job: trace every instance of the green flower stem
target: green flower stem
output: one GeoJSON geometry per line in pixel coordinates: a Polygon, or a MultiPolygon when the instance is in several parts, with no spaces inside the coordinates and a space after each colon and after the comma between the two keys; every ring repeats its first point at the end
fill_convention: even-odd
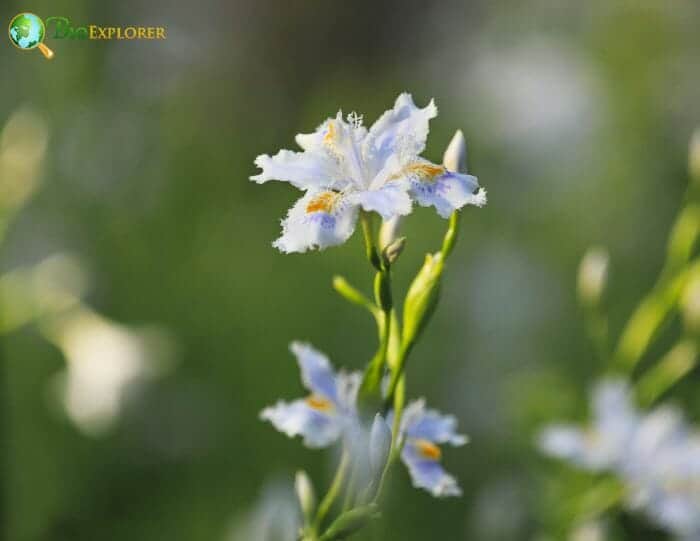
{"type": "MultiPolygon", "coordinates": [[[[392,322],[393,302],[391,287],[391,275],[390,266],[386,263],[381,265],[375,276],[374,285],[375,304],[381,309],[381,319],[378,319],[379,341],[379,346],[375,355],[368,365],[359,390],[359,398],[366,410],[375,411],[381,406],[381,382],[385,370],[390,342],[392,322]]],[[[367,243],[374,246],[373,241],[367,243]]]]}
{"type": "MultiPolygon", "coordinates": [[[[377,352],[368,365],[361,384],[359,392],[359,400],[371,411],[376,410],[381,403],[381,381],[385,371],[388,349],[389,351],[392,316],[391,318],[392,306],[384,306],[380,315],[382,315],[379,327],[380,342],[377,352]]],[[[383,272],[376,273],[379,280],[388,279],[388,270],[387,277],[383,277],[383,272]]]]}
{"type": "Polygon", "coordinates": [[[659,278],[652,290],[641,302],[624,329],[613,357],[613,368],[627,373],[631,372],[650,344],[659,328],[674,307],[687,278],[687,268],[700,235],[700,207],[698,190],[691,184],[688,192],[686,205],[682,208],[671,230],[667,244],[667,253],[665,262],[659,278]]]}
{"type": "Polygon", "coordinates": [[[695,272],[700,271],[700,262],[696,261],[684,266],[677,274],[661,279],[648,295],[641,302],[627,323],[623,331],[613,358],[613,368],[624,373],[631,373],[664,322],[675,307],[690,276],[695,272]]]}
{"type": "Polygon", "coordinates": [[[360,212],[360,221],[365,244],[365,251],[367,259],[376,270],[381,270],[381,263],[374,238],[371,217],[366,211],[362,210],[360,212]]]}
{"type": "Polygon", "coordinates": [[[698,341],[694,338],[684,338],[677,344],[653,367],[639,380],[636,386],[638,399],[643,406],[649,407],[660,397],[676,383],[686,375],[696,366],[698,358],[698,341]]]}
{"type": "Polygon", "coordinates": [[[458,236],[460,220],[460,211],[454,211],[450,217],[447,231],[444,238],[441,251],[445,260],[447,259],[451,253],[456,243],[458,236]]]}
{"type": "Polygon", "coordinates": [[[370,504],[356,507],[343,513],[331,524],[326,532],[320,537],[318,541],[332,541],[346,539],[367,525],[372,520],[378,518],[380,514],[375,504],[370,504]]]}
{"type": "Polygon", "coordinates": [[[698,194],[691,190],[690,200],[680,212],[672,228],[667,245],[667,255],[665,264],[661,274],[662,278],[674,275],[691,259],[695,247],[700,236],[700,205],[696,200],[698,194]]]}
{"type": "Polygon", "coordinates": [[[319,505],[314,526],[315,531],[319,530],[327,514],[330,510],[340,492],[345,479],[350,461],[350,456],[347,450],[343,450],[340,461],[331,485],[328,491],[319,505]]]}

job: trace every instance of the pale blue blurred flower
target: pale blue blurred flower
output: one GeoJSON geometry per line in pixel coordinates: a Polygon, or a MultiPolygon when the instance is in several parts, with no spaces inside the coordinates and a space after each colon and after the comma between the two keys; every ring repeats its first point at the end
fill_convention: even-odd
{"type": "Polygon", "coordinates": [[[543,430],[539,442],[541,449],[547,454],[568,460],[579,466],[590,470],[611,472],[624,484],[626,505],[631,509],[643,512],[658,525],[683,540],[700,540],[700,434],[691,430],[680,410],[667,406],[658,407],[648,413],[639,412],[634,406],[629,388],[624,382],[607,380],[597,385],[593,395],[593,425],[587,428],[579,428],[569,425],[553,425],[543,430]]]}
{"type": "Polygon", "coordinates": [[[678,409],[670,407],[659,407],[644,417],[630,444],[629,460],[618,471],[627,483],[627,502],[631,508],[642,510],[659,525],[682,539],[700,539],[700,435],[692,432],[678,409]]]}
{"type": "Polygon", "coordinates": [[[614,466],[626,457],[626,449],[639,421],[638,416],[632,405],[627,385],[622,381],[604,381],[595,388],[592,394],[593,420],[591,426],[583,429],[571,424],[554,424],[544,429],[539,438],[539,446],[546,454],[568,460],[583,468],[595,471],[599,471],[614,466]]]}
{"type": "MultiPolygon", "coordinates": [[[[454,446],[464,445],[467,441],[467,437],[456,432],[456,418],[451,415],[442,415],[438,411],[425,408],[425,401],[421,399],[413,402],[407,406],[402,417],[400,430],[401,436],[404,440],[401,456],[402,460],[407,467],[415,487],[424,489],[437,497],[460,496],[462,492],[455,478],[444,470],[440,462],[442,455],[439,445],[447,443],[454,446]]],[[[394,416],[390,415],[387,422],[391,423],[394,416]]]]}
{"type": "Polygon", "coordinates": [[[305,445],[314,448],[325,447],[337,441],[345,431],[356,424],[357,414],[355,403],[361,375],[357,373],[335,373],[327,357],[308,344],[293,342],[290,348],[296,357],[300,368],[303,384],[311,392],[307,397],[290,402],[279,401],[276,405],[264,409],[260,415],[261,419],[270,421],[277,429],[290,437],[301,436],[305,445]]]}
{"type": "Polygon", "coordinates": [[[341,244],[351,236],[355,228],[359,209],[380,214],[384,220],[411,213],[412,197],[422,206],[435,206],[441,216],[446,217],[454,210],[468,204],[482,205],[486,203],[485,192],[479,189],[476,177],[452,172],[419,157],[424,149],[429,129],[429,121],[438,114],[433,100],[423,109],[416,107],[410,94],[404,93],[398,97],[393,108],[385,112],[368,131],[362,124],[362,117],[352,112],[345,121],[341,112],[323,122],[314,133],[297,135],[296,141],[304,152],[281,150],[275,156],[259,155],[254,163],[263,171],[250,179],[260,183],[275,180],[286,181],[307,193],[293,205],[283,223],[283,234],[274,244],[283,252],[299,252],[341,244]]]}

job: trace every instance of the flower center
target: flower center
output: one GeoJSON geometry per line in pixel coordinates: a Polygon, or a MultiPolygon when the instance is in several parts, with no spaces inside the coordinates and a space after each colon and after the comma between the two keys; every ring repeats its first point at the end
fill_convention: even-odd
{"type": "Polygon", "coordinates": [[[330,214],[333,210],[338,198],[340,194],[332,191],[326,191],[318,194],[309,201],[306,208],[306,213],[308,214],[316,212],[324,212],[330,214]]]}
{"type": "Polygon", "coordinates": [[[305,398],[306,404],[313,409],[318,411],[325,412],[332,410],[334,406],[329,400],[323,397],[316,395],[312,394],[305,398]]]}
{"type": "Polygon", "coordinates": [[[423,439],[418,439],[414,441],[414,445],[419,454],[424,458],[436,461],[441,459],[442,453],[439,447],[433,443],[427,440],[423,439]]]}

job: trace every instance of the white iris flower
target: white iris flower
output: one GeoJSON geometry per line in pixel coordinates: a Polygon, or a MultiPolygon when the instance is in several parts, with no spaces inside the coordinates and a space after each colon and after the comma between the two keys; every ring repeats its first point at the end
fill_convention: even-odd
{"type": "Polygon", "coordinates": [[[296,141],[303,151],[280,150],[275,156],[261,155],[254,161],[263,171],[250,179],[260,183],[275,180],[286,181],[306,192],[289,211],[282,223],[283,234],[273,245],[286,254],[343,244],[355,230],[359,209],[380,214],[384,220],[409,214],[414,201],[423,206],[434,206],[441,216],[447,218],[451,212],[469,204],[481,206],[487,201],[485,191],[479,187],[476,177],[449,171],[443,166],[434,164],[418,156],[424,151],[429,128],[429,121],[438,114],[433,100],[423,109],[416,107],[410,94],[404,93],[398,97],[393,108],[385,112],[368,131],[362,124],[362,117],[354,113],[344,119],[341,112],[321,124],[314,133],[297,135],[296,141]]]}
{"type": "MultiPolygon", "coordinates": [[[[301,436],[305,445],[314,448],[327,447],[342,439],[359,461],[365,453],[374,464],[373,471],[378,472],[383,466],[388,448],[378,451],[371,446],[377,446],[376,437],[370,438],[370,430],[364,430],[356,406],[361,373],[335,373],[327,357],[306,343],[294,342],[290,348],[297,358],[304,386],[310,391],[307,397],[289,402],[280,401],[273,406],[264,409],[260,415],[261,419],[271,422],[275,428],[290,437],[301,436]]],[[[461,491],[455,478],[446,472],[441,464],[442,452],[439,446],[445,444],[460,446],[467,442],[467,438],[456,432],[456,418],[425,407],[425,400],[417,400],[407,406],[401,419],[400,436],[402,443],[401,459],[408,468],[414,486],[426,490],[436,497],[459,496],[461,491]]],[[[389,444],[391,427],[393,422],[393,412],[389,412],[386,420],[377,415],[371,430],[373,434],[377,432],[377,423],[384,423],[388,431],[383,447],[389,444]]]]}
{"type": "Polygon", "coordinates": [[[436,497],[460,496],[462,492],[455,478],[445,471],[441,463],[442,453],[439,444],[449,444],[455,446],[464,445],[467,441],[467,437],[456,432],[456,418],[451,415],[442,415],[438,411],[425,408],[425,401],[421,399],[413,402],[407,406],[401,420],[401,434],[404,439],[401,458],[409,471],[414,487],[424,489],[436,497]]]}
{"type": "Polygon", "coordinates": [[[325,447],[337,441],[357,420],[356,399],[361,375],[357,373],[334,373],[327,357],[306,343],[294,342],[290,348],[296,357],[300,368],[303,383],[310,393],[307,397],[290,402],[279,401],[276,405],[264,409],[260,415],[261,419],[269,421],[280,431],[291,437],[301,436],[305,445],[314,448],[325,447]]]}
{"type": "Polygon", "coordinates": [[[613,467],[626,458],[625,451],[639,422],[639,417],[632,404],[628,388],[624,383],[616,381],[605,381],[596,386],[592,394],[592,423],[587,429],[570,424],[554,424],[544,429],[540,437],[540,446],[545,453],[572,462],[581,467],[593,471],[599,471],[613,467]]]}

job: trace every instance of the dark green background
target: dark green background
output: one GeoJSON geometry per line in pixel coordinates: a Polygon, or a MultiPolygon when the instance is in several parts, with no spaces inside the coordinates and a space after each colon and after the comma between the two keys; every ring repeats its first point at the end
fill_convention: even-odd
{"type": "MultiPolygon", "coordinates": [[[[126,324],[163,323],[178,339],[181,359],[173,371],[133,395],[116,429],[100,439],[85,437],[47,399],[47,383],[64,365],[63,356],[30,325],[4,338],[2,410],[3,535],[6,540],[223,540],[232,518],[253,507],[264,484],[306,467],[319,485],[328,481],[332,453],[308,451],[257,420],[258,410],[277,399],[301,394],[296,366],[286,347],[292,339],[310,340],[340,365],[357,369],[371,356],[376,342],[370,319],[331,292],[331,277],[339,272],[367,290],[371,280],[358,235],[342,247],[304,256],[279,254],[269,245],[279,232],[279,220],[299,193],[281,182],[258,186],[248,181],[256,154],[292,147],[295,133],[309,131],[339,108],[361,112],[369,124],[405,90],[421,105],[434,96],[441,113],[433,122],[426,157],[437,161],[455,128],[463,129],[469,145],[469,168],[489,191],[489,206],[465,211],[460,240],[448,270],[440,309],[412,358],[408,379],[410,395],[427,397],[431,405],[458,415],[471,445],[445,453],[445,463],[461,480],[466,497],[441,502],[412,489],[403,468],[394,478],[382,525],[358,539],[533,540],[546,531],[561,539],[545,479],[562,471],[533,451],[533,436],[544,421],[581,413],[587,385],[600,369],[586,340],[574,293],[576,265],[587,246],[601,242],[612,251],[611,315],[616,331],[660,267],[666,234],[687,182],[687,143],[700,114],[700,4],[692,0],[669,2],[440,1],[301,1],[95,2],[77,1],[5,3],[0,11],[6,21],[20,11],[67,16],[76,24],[167,26],[166,42],[46,41],[57,55],[50,64],[38,53],[1,46],[0,121],[23,104],[45,116],[51,133],[41,189],[15,221],[3,249],[2,268],[7,270],[64,250],[80,255],[93,275],[88,301],[100,313],[126,324]]],[[[419,209],[405,224],[408,245],[397,270],[396,287],[404,287],[427,251],[437,246],[445,224],[431,210],[419,209]]],[[[660,539],[657,535],[628,525],[628,539],[660,539]]]]}

